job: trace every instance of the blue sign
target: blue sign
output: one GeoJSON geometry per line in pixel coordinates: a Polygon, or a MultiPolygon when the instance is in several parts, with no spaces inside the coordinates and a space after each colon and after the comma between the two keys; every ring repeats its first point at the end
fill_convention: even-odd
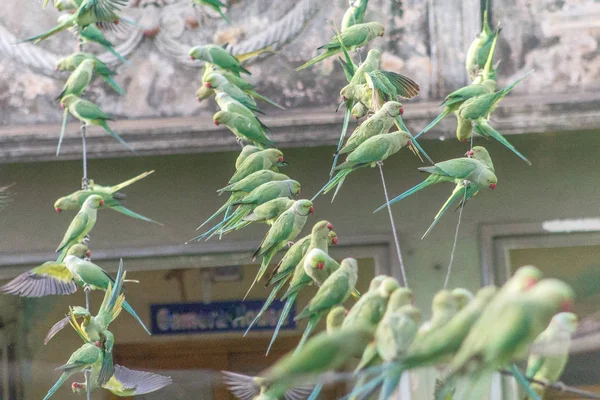
{"type": "MultiPolygon", "coordinates": [[[[215,302],[206,304],[202,303],[190,303],[156,304],[150,306],[151,318],[151,333],[157,335],[204,333],[238,331],[245,331],[265,303],[260,300],[215,302]]],[[[253,325],[252,330],[273,330],[276,326],[283,309],[285,302],[274,300],[258,321],[253,325]]],[[[296,325],[294,321],[295,311],[293,306],[281,329],[295,329],[296,325]]]]}

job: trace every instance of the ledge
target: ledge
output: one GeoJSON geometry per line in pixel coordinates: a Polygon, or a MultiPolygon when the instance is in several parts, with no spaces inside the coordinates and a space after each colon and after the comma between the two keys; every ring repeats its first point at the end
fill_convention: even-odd
{"type": "MultiPolygon", "coordinates": [[[[493,115],[493,125],[504,134],[543,133],[596,130],[600,129],[600,93],[512,96],[506,98],[493,115]]],[[[115,121],[111,125],[141,156],[230,151],[238,148],[233,135],[228,130],[212,125],[210,114],[194,117],[127,120],[115,121]]],[[[273,113],[260,119],[272,129],[272,138],[281,148],[300,147],[312,147],[336,144],[340,133],[343,117],[343,112],[334,113],[333,109],[299,109],[273,113]]],[[[25,162],[56,160],[55,154],[60,125],[16,126],[0,128],[0,163],[25,162]]],[[[134,155],[101,130],[94,127],[88,130],[88,157],[93,158],[129,157],[134,155]]],[[[409,128],[414,134],[440,112],[439,103],[406,103],[404,117],[409,128]]],[[[68,125],[59,160],[79,159],[82,155],[77,123],[68,125]]],[[[423,139],[438,139],[454,137],[455,121],[450,117],[441,122],[435,130],[425,135],[423,139]]]]}

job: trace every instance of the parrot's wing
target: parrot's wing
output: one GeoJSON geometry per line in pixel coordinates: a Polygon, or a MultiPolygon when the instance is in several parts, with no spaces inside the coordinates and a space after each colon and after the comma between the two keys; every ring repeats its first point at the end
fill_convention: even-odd
{"type": "Polygon", "coordinates": [[[72,354],[67,363],[55,369],[57,370],[62,371],[71,371],[81,367],[95,363],[98,359],[100,349],[93,345],[88,344],[81,347],[72,354]]]}
{"type": "Polygon", "coordinates": [[[307,399],[314,389],[314,385],[299,385],[294,387],[293,387],[287,391],[284,395],[284,400],[302,400],[307,399]]]}
{"type": "Polygon", "coordinates": [[[537,354],[531,354],[528,360],[526,372],[526,377],[531,378],[533,378],[535,375],[539,370],[543,364],[544,362],[545,357],[543,355],[537,354]]]}
{"type": "Polygon", "coordinates": [[[71,317],[72,316],[68,315],[66,317],[60,320],[56,323],[53,326],[49,331],[46,336],[44,342],[45,345],[59,332],[65,327],[69,324],[71,317]]]}
{"type": "Polygon", "coordinates": [[[67,295],[76,292],[77,286],[73,280],[73,277],[66,267],[64,263],[60,263],[51,261],[24,273],[18,276],[11,281],[0,288],[1,292],[27,297],[40,297],[48,295],[67,295]]]}
{"type": "Polygon", "coordinates": [[[172,378],[158,374],[142,371],[132,370],[116,364],[114,373],[111,378],[103,387],[115,393],[128,396],[141,395],[154,392],[173,383],[172,378]]]}
{"type": "Polygon", "coordinates": [[[411,79],[401,74],[396,73],[389,71],[380,71],[385,75],[389,81],[394,87],[398,96],[409,99],[414,97],[419,94],[420,88],[418,84],[411,79]]]}
{"type": "Polygon", "coordinates": [[[223,377],[224,382],[227,387],[232,393],[236,397],[241,400],[251,400],[257,396],[260,392],[260,387],[256,383],[253,377],[245,375],[227,371],[222,371],[224,378],[223,377]]]}
{"type": "Polygon", "coordinates": [[[69,241],[80,236],[84,231],[86,229],[89,217],[87,213],[81,212],[75,216],[68,229],[64,236],[63,240],[59,245],[56,251],[60,251],[62,249],[67,245],[69,241]]]}
{"type": "Polygon", "coordinates": [[[98,119],[102,119],[107,120],[111,119],[109,115],[104,112],[95,104],[89,101],[81,99],[73,105],[76,113],[83,119],[91,119],[89,120],[98,119]]]}
{"type": "Polygon", "coordinates": [[[477,168],[477,164],[474,160],[466,158],[458,158],[437,163],[433,166],[429,167],[422,167],[418,170],[458,179],[463,179],[466,177],[477,168]]]}
{"type": "Polygon", "coordinates": [[[328,279],[325,281],[315,296],[309,304],[309,307],[312,312],[317,312],[322,310],[326,310],[342,302],[350,287],[348,275],[340,274],[334,280],[328,279]]]}
{"type": "Polygon", "coordinates": [[[113,321],[120,313],[125,296],[122,292],[122,286],[126,275],[123,269],[123,262],[121,258],[117,275],[115,279],[114,284],[111,282],[106,290],[104,298],[99,310],[98,315],[103,315],[105,319],[105,324],[107,325],[113,321]]]}
{"type": "Polygon", "coordinates": [[[143,173],[135,177],[121,183],[117,185],[110,187],[110,193],[115,193],[124,188],[138,181],[155,172],[156,171],[152,170],[143,173]]]}
{"type": "Polygon", "coordinates": [[[100,21],[111,21],[115,19],[117,13],[122,7],[127,5],[127,0],[87,0],[82,3],[81,9],[90,8],[95,16],[100,21]]]}
{"type": "Polygon", "coordinates": [[[285,212],[279,216],[268,232],[259,249],[255,252],[254,257],[261,256],[279,244],[283,240],[287,240],[288,236],[293,229],[295,217],[293,210],[292,212],[285,212]]]}

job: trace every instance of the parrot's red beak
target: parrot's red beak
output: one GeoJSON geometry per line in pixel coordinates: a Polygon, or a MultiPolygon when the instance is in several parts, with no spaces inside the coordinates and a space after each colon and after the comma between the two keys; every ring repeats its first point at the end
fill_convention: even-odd
{"type": "Polygon", "coordinates": [[[493,191],[495,189],[496,185],[497,184],[493,183],[489,186],[493,191]]]}
{"type": "Polygon", "coordinates": [[[403,107],[401,107],[399,111],[400,115],[403,115],[404,111],[403,107]]]}
{"type": "Polygon", "coordinates": [[[99,206],[104,206],[104,204],[105,204],[103,199],[101,199],[99,204],[101,205],[99,206]]]}
{"type": "Polygon", "coordinates": [[[349,311],[347,308],[345,311],[345,312],[346,317],[349,313],[349,311]]]}
{"type": "Polygon", "coordinates": [[[474,151],[472,149],[470,150],[466,153],[466,156],[471,157],[474,155],[474,151]]]}
{"type": "Polygon", "coordinates": [[[333,226],[332,223],[329,222],[327,225],[327,227],[329,231],[333,230],[333,226]]]}
{"type": "Polygon", "coordinates": [[[526,278],[524,283],[525,291],[529,290],[537,284],[537,280],[533,278],[529,277],[531,278],[526,278]]]}
{"type": "Polygon", "coordinates": [[[315,211],[313,206],[311,206],[309,210],[309,214],[313,214],[314,212],[315,211]]]}
{"type": "Polygon", "coordinates": [[[334,237],[332,241],[333,244],[336,245],[338,244],[338,238],[336,237],[334,237]]]}
{"type": "Polygon", "coordinates": [[[190,58],[193,62],[194,58],[192,55],[191,56],[190,54],[190,58]]]}
{"type": "Polygon", "coordinates": [[[357,121],[359,119],[358,116],[354,115],[354,117],[357,121]]]}
{"type": "Polygon", "coordinates": [[[55,208],[56,212],[59,212],[60,214],[61,210],[59,207],[57,207],[55,208]]]}
{"type": "Polygon", "coordinates": [[[412,141],[410,140],[408,140],[407,145],[409,148],[412,144],[412,141]]]}
{"type": "Polygon", "coordinates": [[[101,345],[99,341],[95,341],[94,344],[96,347],[101,348],[101,345]]]}
{"type": "Polygon", "coordinates": [[[64,111],[65,105],[65,104],[61,102],[61,109],[63,109],[64,111]]]}
{"type": "Polygon", "coordinates": [[[203,100],[199,97],[197,97],[197,101],[200,102],[203,100]]]}
{"type": "Polygon", "coordinates": [[[207,88],[211,88],[211,84],[209,82],[205,82],[205,87],[207,88]]]}
{"type": "Polygon", "coordinates": [[[465,139],[461,141],[464,143],[468,143],[470,141],[466,139],[465,139]]]}
{"type": "Polygon", "coordinates": [[[117,18],[114,22],[114,24],[118,25],[120,23],[120,19],[117,18]]]}
{"type": "Polygon", "coordinates": [[[280,162],[280,163],[284,162],[284,159],[282,155],[280,158],[279,156],[278,162],[280,162]]]}
{"type": "Polygon", "coordinates": [[[341,98],[342,101],[346,101],[346,97],[342,95],[341,98]]]}
{"type": "Polygon", "coordinates": [[[320,270],[322,270],[324,266],[324,263],[323,262],[319,262],[317,265],[317,268],[320,270]]]}
{"type": "Polygon", "coordinates": [[[86,256],[89,257],[91,256],[91,251],[88,249],[86,253],[86,256]]]}
{"type": "Polygon", "coordinates": [[[77,382],[73,382],[72,384],[72,388],[78,389],[82,389],[84,388],[84,384],[83,386],[82,384],[77,382]]]}
{"type": "Polygon", "coordinates": [[[213,121],[216,126],[219,126],[219,122],[216,120],[213,121]]]}

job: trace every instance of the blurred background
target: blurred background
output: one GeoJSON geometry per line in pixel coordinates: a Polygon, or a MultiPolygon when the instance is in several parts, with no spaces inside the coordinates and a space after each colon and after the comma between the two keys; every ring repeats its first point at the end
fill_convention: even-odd
{"type": "MultiPolygon", "coordinates": [[[[213,125],[214,100],[196,101],[194,94],[201,81],[201,63],[188,61],[189,47],[208,43],[227,44],[235,55],[271,45],[277,54],[260,56],[249,65],[256,90],[287,107],[285,112],[261,103],[267,114],[263,119],[290,165],[283,172],[302,183],[302,195],[309,198],[326,182],[344,112],[335,112],[345,77],[334,57],[299,73],[294,69],[318,53],[315,48],[328,41],[347,6],[347,0],[229,0],[230,27],[213,10],[191,6],[189,0],[131,0],[123,14],[138,22],[130,31],[107,35],[130,63],[124,64],[95,46],[85,47],[118,71],[116,80],[127,93],[120,97],[98,81],[85,95],[117,120],[111,125],[141,156],[135,156],[98,129],[88,129],[89,176],[102,185],[116,184],[150,169],[157,172],[124,190],[129,208],[163,223],[164,227],[131,219],[111,211],[102,211],[91,237],[92,260],[113,274],[121,257],[130,278],[141,282],[127,285],[127,299],[154,333],[150,338],[127,313],[113,325],[116,361],[131,368],[161,371],[174,377],[175,385],[142,399],[232,399],[210,371],[231,370],[255,375],[296,344],[303,326],[287,325],[268,358],[264,357],[276,308],[263,327],[241,338],[253,309],[241,301],[257,267],[249,262],[266,229],[252,226],[219,240],[183,245],[196,234],[195,228],[225,201],[214,192],[229,181],[239,149],[231,132],[213,125]],[[217,316],[240,323],[223,326],[215,322],[217,316]]],[[[491,122],[534,164],[531,168],[498,143],[477,137],[474,144],[486,146],[493,158],[499,182],[495,191],[484,190],[464,208],[449,286],[476,289],[487,283],[501,284],[515,268],[530,263],[573,284],[578,292],[578,313],[588,317],[598,310],[600,243],[599,189],[600,175],[600,3],[596,0],[490,0],[493,26],[502,25],[497,52],[500,87],[529,71],[535,69],[502,103],[491,122]]],[[[54,100],[68,76],[55,70],[56,60],[78,49],[73,36],[67,31],[37,45],[13,43],[53,27],[59,13],[51,7],[43,11],[36,0],[5,0],[0,15],[0,187],[14,182],[12,202],[0,215],[0,278],[7,280],[55,256],[53,252],[75,213],[55,213],[53,201],[80,188],[82,172],[79,124],[70,122],[59,158],[54,155],[63,112],[54,100]]],[[[404,103],[404,121],[415,134],[441,111],[438,106],[445,95],[469,82],[464,65],[465,52],[481,27],[481,0],[370,0],[365,20],[385,23],[385,35],[368,46],[382,50],[382,68],[402,73],[420,83],[420,96],[404,103]]],[[[0,296],[0,399],[41,399],[59,375],[52,368],[63,364],[80,339],[68,328],[44,347],[43,339],[48,329],[67,312],[69,305],[84,304],[82,290],[72,296],[29,299],[0,296]]],[[[320,196],[303,235],[320,219],[332,221],[340,242],[332,251],[335,258],[359,258],[359,290],[364,290],[374,275],[383,273],[401,277],[387,213],[371,213],[385,201],[378,170],[365,168],[349,177],[333,205],[329,196],[320,196]]],[[[392,207],[407,269],[407,279],[427,319],[432,295],[443,286],[459,213],[448,212],[425,241],[420,239],[453,187],[439,184],[392,207]]],[[[384,172],[392,197],[424,179],[416,169],[424,164],[406,150],[385,161],[384,172]]],[[[447,118],[419,141],[436,162],[462,156],[469,148],[454,139],[454,118],[447,118]]],[[[598,353],[574,356],[562,378],[567,384],[593,389],[600,384],[598,353]]],[[[264,300],[269,292],[259,283],[248,296],[252,300],[264,300]]],[[[341,398],[345,389],[341,385],[329,387],[327,398],[341,398]]],[[[413,399],[420,399],[418,378],[412,380],[413,399]]],[[[308,290],[296,306],[298,312],[313,292],[308,290]]],[[[68,385],[56,394],[61,399],[71,395],[68,385]]],[[[92,307],[100,304],[103,295],[93,292],[92,307]]],[[[495,392],[495,398],[512,398],[508,390],[495,392]]],[[[108,398],[106,392],[96,391],[93,398],[108,398]]]]}

